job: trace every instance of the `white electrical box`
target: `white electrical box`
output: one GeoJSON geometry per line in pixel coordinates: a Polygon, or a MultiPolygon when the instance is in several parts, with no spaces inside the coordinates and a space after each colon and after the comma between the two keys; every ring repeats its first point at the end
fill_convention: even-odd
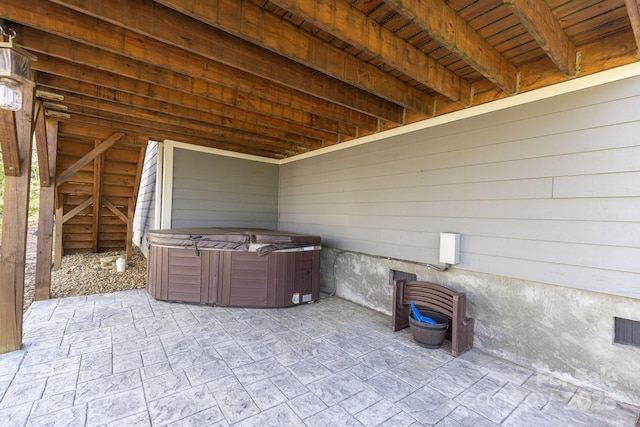
{"type": "Polygon", "coordinates": [[[460,244],[460,233],[440,233],[440,257],[439,262],[446,264],[459,264],[460,244]]]}

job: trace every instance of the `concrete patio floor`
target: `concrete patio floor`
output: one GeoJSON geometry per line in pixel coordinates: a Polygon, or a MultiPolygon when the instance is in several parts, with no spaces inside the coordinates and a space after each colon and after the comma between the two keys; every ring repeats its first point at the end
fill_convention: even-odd
{"type": "Polygon", "coordinates": [[[453,359],[447,348],[428,350],[415,345],[408,330],[392,333],[388,317],[333,296],[314,304],[282,309],[241,309],[153,301],[143,289],[106,294],[35,302],[25,314],[23,350],[0,355],[0,426],[83,426],[210,426],[380,426],[636,426],[639,409],[614,401],[603,394],[572,385],[474,350],[453,359]]]}

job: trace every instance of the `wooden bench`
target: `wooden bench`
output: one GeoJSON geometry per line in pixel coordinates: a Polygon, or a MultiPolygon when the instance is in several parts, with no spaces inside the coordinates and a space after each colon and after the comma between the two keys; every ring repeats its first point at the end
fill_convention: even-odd
{"type": "Polygon", "coordinates": [[[452,355],[457,356],[467,350],[471,349],[473,345],[473,331],[474,319],[466,318],[466,294],[455,292],[440,285],[428,282],[418,281],[394,280],[392,325],[394,332],[409,327],[410,302],[413,301],[418,309],[440,313],[448,316],[451,320],[451,326],[447,334],[452,344],[452,355]]]}

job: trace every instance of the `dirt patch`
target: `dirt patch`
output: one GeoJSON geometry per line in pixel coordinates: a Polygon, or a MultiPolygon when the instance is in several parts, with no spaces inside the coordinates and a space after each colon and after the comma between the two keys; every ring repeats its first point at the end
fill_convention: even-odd
{"type": "MultiPolygon", "coordinates": [[[[127,264],[126,271],[117,273],[115,267],[108,269],[102,269],[100,259],[104,257],[115,256],[125,257],[125,251],[115,251],[96,253],[82,253],[63,255],[61,269],[52,271],[51,284],[51,298],[56,298],[72,296],[105,293],[128,289],[145,288],[146,282],[147,260],[138,248],[134,246],[131,260],[127,264]]],[[[34,299],[37,244],[37,227],[30,225],[27,240],[24,305],[25,310],[30,306],[34,299]]]]}

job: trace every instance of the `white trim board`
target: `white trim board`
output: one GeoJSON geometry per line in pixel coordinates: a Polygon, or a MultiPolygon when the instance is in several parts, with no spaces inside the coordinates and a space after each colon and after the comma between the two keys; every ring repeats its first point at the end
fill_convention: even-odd
{"type": "Polygon", "coordinates": [[[162,191],[161,204],[160,229],[171,229],[173,182],[174,141],[166,140],[161,148],[163,152],[162,163],[162,191]]]}
{"type": "Polygon", "coordinates": [[[281,165],[368,143],[417,131],[468,118],[517,106],[609,83],[633,77],[640,76],[640,61],[619,67],[549,86],[471,107],[414,123],[352,140],[280,160],[200,146],[169,140],[165,140],[167,148],[171,147],[171,167],[173,159],[173,148],[192,150],[223,156],[281,165]]]}
{"type": "Polygon", "coordinates": [[[154,218],[153,228],[158,229],[162,229],[162,219],[163,217],[162,212],[164,196],[163,192],[164,180],[164,142],[155,142],[157,145],[156,152],[156,170],[155,195],[154,218]]]}
{"type": "Polygon", "coordinates": [[[171,149],[177,148],[195,151],[229,157],[274,164],[280,164],[281,160],[259,156],[251,155],[218,149],[190,144],[180,142],[171,140],[164,140],[173,148],[171,149]]]}

